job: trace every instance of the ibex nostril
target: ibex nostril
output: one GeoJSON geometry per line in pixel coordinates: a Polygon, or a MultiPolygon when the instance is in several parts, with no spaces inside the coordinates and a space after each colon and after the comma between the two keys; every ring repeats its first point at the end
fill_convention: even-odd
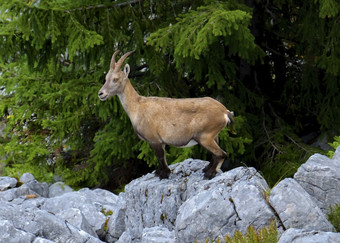
{"type": "Polygon", "coordinates": [[[103,94],[103,92],[99,91],[98,94],[98,96],[102,96],[103,94]]]}

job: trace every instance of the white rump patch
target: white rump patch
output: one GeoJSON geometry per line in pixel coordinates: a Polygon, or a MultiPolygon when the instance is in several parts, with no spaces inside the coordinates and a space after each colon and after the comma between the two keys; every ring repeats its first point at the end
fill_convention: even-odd
{"type": "Polygon", "coordinates": [[[188,144],[181,146],[177,146],[180,148],[184,148],[193,146],[197,144],[198,144],[195,140],[191,139],[193,140],[190,140],[188,144]]]}
{"type": "Polygon", "coordinates": [[[230,122],[231,122],[227,114],[225,114],[225,118],[228,125],[230,122]]]}

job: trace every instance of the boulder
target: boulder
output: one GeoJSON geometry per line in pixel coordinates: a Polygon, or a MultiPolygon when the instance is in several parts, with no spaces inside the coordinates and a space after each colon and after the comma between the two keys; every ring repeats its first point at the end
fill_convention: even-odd
{"type": "MultiPolygon", "coordinates": [[[[132,241],[141,239],[145,228],[152,228],[159,226],[175,232],[176,237],[183,242],[193,242],[197,240],[204,240],[208,237],[214,238],[221,237],[228,233],[232,233],[237,229],[244,231],[252,223],[257,229],[269,225],[271,219],[276,219],[275,213],[268,204],[264,195],[269,186],[254,168],[246,168],[242,167],[223,173],[219,172],[213,180],[205,180],[202,170],[209,162],[198,160],[188,159],[181,163],[169,166],[172,172],[169,179],[161,180],[153,174],[149,174],[133,181],[125,187],[124,199],[126,203],[120,211],[125,211],[125,227],[131,235],[132,241]]],[[[112,218],[108,225],[121,225],[112,218]]],[[[118,238],[119,234],[114,236],[118,238]]]]}
{"type": "Polygon", "coordinates": [[[207,238],[213,241],[223,240],[226,234],[232,235],[237,229],[244,233],[251,224],[257,229],[268,226],[272,219],[276,220],[279,234],[283,232],[280,242],[339,242],[339,233],[331,233],[335,229],[327,220],[325,214],[329,206],[338,202],[336,189],[340,180],[339,172],[340,148],[338,148],[332,160],[316,153],[298,170],[293,179],[284,179],[271,190],[261,175],[253,168],[240,167],[223,173],[219,171],[214,179],[205,180],[202,169],[207,165],[207,161],[189,159],[170,166],[172,172],[169,179],[160,180],[153,172],[130,182],[125,188],[125,192],[118,196],[101,188],[92,190],[86,188],[76,191],[61,182],[50,185],[38,182],[33,175],[26,173],[20,178],[22,185],[13,178],[3,178],[3,189],[0,193],[0,238],[6,242],[33,242],[37,243],[66,242],[80,243],[91,242],[109,242],[128,243],[161,242],[205,242],[207,238]]]}
{"type": "Polygon", "coordinates": [[[27,186],[21,185],[23,186],[21,186],[17,188],[13,188],[8,190],[2,191],[0,191],[0,201],[15,202],[15,198],[16,199],[17,199],[16,201],[20,201],[20,203],[24,202],[26,200],[26,196],[29,195],[34,195],[38,194],[36,192],[32,190],[27,186]]]}
{"type": "Polygon", "coordinates": [[[48,197],[54,197],[59,196],[65,193],[73,191],[73,189],[64,183],[62,182],[57,182],[49,186],[49,193],[48,197]]]}
{"type": "Polygon", "coordinates": [[[286,229],[292,228],[290,227],[301,229],[310,230],[333,231],[334,228],[330,222],[328,222],[325,215],[311,197],[295,180],[290,178],[286,178],[274,187],[271,191],[269,201],[271,205],[279,216],[280,219],[286,229]]]}
{"type": "Polygon", "coordinates": [[[34,192],[34,193],[31,194],[35,194],[42,197],[48,197],[49,191],[49,187],[47,183],[45,182],[41,183],[36,180],[32,180],[24,184],[18,188],[19,190],[19,188],[24,189],[22,188],[27,188],[34,192]]]}
{"type": "Polygon", "coordinates": [[[160,180],[155,174],[148,174],[131,182],[125,187],[126,217],[125,224],[131,235],[132,239],[140,239],[144,228],[151,228],[155,226],[162,226],[172,230],[174,229],[178,211],[183,202],[193,195],[196,190],[201,186],[203,179],[203,174],[202,170],[209,162],[189,159],[179,164],[171,165],[170,168],[172,172],[169,179],[160,180]]]}
{"type": "Polygon", "coordinates": [[[17,183],[17,180],[15,178],[11,178],[11,177],[6,176],[4,177],[0,177],[0,191],[4,191],[10,188],[12,188],[16,187],[17,183]]]}
{"type": "MultiPolygon", "coordinates": [[[[32,242],[35,237],[46,239],[55,242],[72,242],[76,243],[93,242],[103,242],[92,236],[86,232],[76,227],[67,221],[50,212],[36,208],[24,208],[20,205],[16,205],[6,202],[2,202],[0,205],[0,222],[0,232],[6,230],[4,234],[3,233],[0,240],[6,239],[7,232],[10,232],[11,236],[16,237],[14,241],[10,238],[9,242],[32,242]]],[[[38,240],[43,242],[40,238],[38,240]]]]}
{"type": "Polygon", "coordinates": [[[16,228],[13,225],[10,221],[11,220],[1,219],[0,217],[0,228],[1,242],[14,242],[21,243],[32,242],[35,237],[36,236],[32,234],[16,228]]]}
{"type": "Polygon", "coordinates": [[[20,177],[19,181],[23,183],[26,183],[36,180],[34,176],[30,173],[25,173],[20,177]]]}
{"type": "Polygon", "coordinates": [[[181,239],[182,242],[193,242],[196,240],[200,242],[208,238],[212,239],[216,241],[218,238],[222,239],[226,234],[233,235],[236,229],[244,233],[250,225],[254,225],[255,229],[262,228],[269,225],[271,219],[276,220],[275,213],[268,204],[264,195],[267,190],[269,190],[266,182],[257,172],[254,168],[240,167],[224,173],[209,181],[203,182],[202,190],[198,191],[196,195],[184,202],[180,208],[176,222],[175,230],[177,239],[181,239]]]}
{"type": "Polygon", "coordinates": [[[56,216],[63,219],[82,230],[83,230],[93,236],[98,238],[98,236],[91,226],[82,213],[79,209],[75,208],[68,208],[56,214],[56,216]]]}
{"type": "Polygon", "coordinates": [[[104,227],[106,219],[105,215],[101,211],[103,209],[99,203],[97,204],[91,200],[88,196],[88,190],[79,191],[69,192],[56,197],[46,199],[45,203],[42,205],[41,209],[52,213],[57,214],[63,211],[68,208],[72,208],[77,209],[81,212],[88,222],[92,228],[94,232],[98,234],[102,234],[104,227]]]}
{"type": "Polygon", "coordinates": [[[340,243],[340,233],[327,232],[313,231],[309,231],[301,229],[290,228],[283,233],[278,242],[279,243],[332,243],[340,243]]]}
{"type": "Polygon", "coordinates": [[[340,195],[339,191],[340,185],[340,146],[336,151],[332,159],[320,154],[315,154],[310,157],[307,162],[301,165],[298,170],[294,176],[294,178],[311,196],[321,210],[325,213],[329,212],[329,208],[331,205],[340,204],[340,195]]]}

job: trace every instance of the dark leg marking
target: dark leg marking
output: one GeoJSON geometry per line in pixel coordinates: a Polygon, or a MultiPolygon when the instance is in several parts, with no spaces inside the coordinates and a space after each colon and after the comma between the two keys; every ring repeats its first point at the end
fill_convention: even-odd
{"type": "Polygon", "coordinates": [[[170,169],[166,161],[164,149],[165,145],[163,144],[150,144],[151,146],[154,150],[159,163],[158,169],[156,171],[156,175],[158,175],[160,179],[165,179],[169,178],[170,173],[170,169]]]}

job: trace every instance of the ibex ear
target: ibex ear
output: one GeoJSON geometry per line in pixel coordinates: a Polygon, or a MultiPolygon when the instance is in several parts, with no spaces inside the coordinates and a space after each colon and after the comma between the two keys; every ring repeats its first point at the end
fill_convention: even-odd
{"type": "Polygon", "coordinates": [[[127,78],[130,72],[130,68],[129,64],[126,64],[124,67],[124,73],[126,77],[127,78]]]}

